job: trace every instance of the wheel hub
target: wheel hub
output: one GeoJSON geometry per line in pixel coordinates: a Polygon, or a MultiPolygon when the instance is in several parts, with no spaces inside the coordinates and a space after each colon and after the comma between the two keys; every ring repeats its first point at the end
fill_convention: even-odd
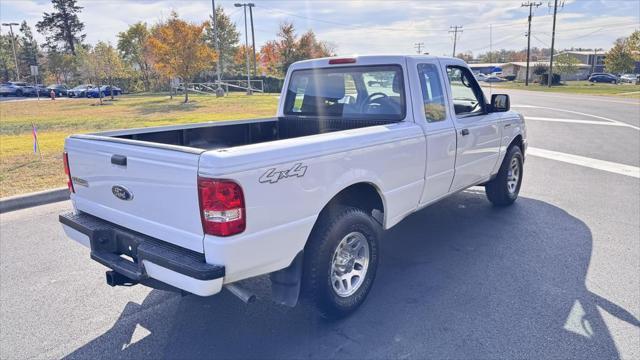
{"type": "Polygon", "coordinates": [[[520,163],[517,158],[513,157],[510,163],[509,170],[507,174],[507,190],[512,194],[516,192],[520,177],[520,163]]]}
{"type": "Polygon", "coordinates": [[[347,235],[341,240],[336,249],[332,258],[331,275],[332,286],[337,295],[341,297],[348,297],[357,291],[363,283],[368,268],[369,258],[369,245],[364,235],[359,232],[352,232],[347,235]]]}

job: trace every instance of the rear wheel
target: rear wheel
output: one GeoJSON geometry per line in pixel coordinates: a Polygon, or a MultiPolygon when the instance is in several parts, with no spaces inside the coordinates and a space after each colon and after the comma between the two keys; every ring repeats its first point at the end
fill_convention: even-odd
{"type": "Polygon", "coordinates": [[[381,227],[372,217],[360,209],[349,207],[345,207],[322,219],[313,232],[305,249],[303,280],[304,294],[314,303],[321,314],[326,317],[337,318],[343,317],[355,311],[364,301],[372,286],[376,273],[378,262],[378,243],[381,232],[381,227]]]}
{"type": "Polygon", "coordinates": [[[517,199],[521,185],[523,176],[523,157],[522,152],[519,146],[513,146],[508,149],[499,171],[495,178],[486,184],[485,188],[486,194],[490,202],[496,206],[506,206],[510,205],[517,199]]]}

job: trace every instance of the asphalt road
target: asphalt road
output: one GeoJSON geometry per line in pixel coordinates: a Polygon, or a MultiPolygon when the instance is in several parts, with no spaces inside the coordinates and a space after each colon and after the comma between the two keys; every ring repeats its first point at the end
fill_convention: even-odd
{"type": "Polygon", "coordinates": [[[386,234],[381,251],[381,265],[376,282],[364,306],[350,318],[335,322],[319,319],[306,304],[292,309],[270,303],[268,281],[258,278],[246,284],[260,296],[257,302],[248,306],[226,292],[211,298],[200,298],[144,288],[109,288],[104,281],[104,267],[90,260],[88,251],[64,237],[56,215],[70,207],[68,201],[0,215],[0,357],[4,359],[43,358],[395,358],[596,358],[640,359],[640,181],[635,172],[640,165],[640,104],[634,100],[510,91],[514,107],[535,120],[528,120],[531,153],[527,158],[521,196],[513,207],[497,210],[490,206],[481,187],[467,190],[409,217],[386,234]],[[630,168],[631,176],[617,170],[630,168]]]}

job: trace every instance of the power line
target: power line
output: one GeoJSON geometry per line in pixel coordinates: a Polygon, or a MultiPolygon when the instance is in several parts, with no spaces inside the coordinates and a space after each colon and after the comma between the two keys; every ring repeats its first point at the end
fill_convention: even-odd
{"type": "Polygon", "coordinates": [[[450,29],[453,29],[448,31],[449,33],[453,33],[454,35],[453,49],[453,53],[452,57],[455,57],[456,47],[457,43],[458,33],[462,33],[463,31],[463,26],[457,25],[453,25],[455,26],[450,26],[450,29]]]}
{"type": "Polygon", "coordinates": [[[422,50],[421,52],[423,45],[424,47],[424,43],[422,42],[417,42],[419,43],[414,43],[414,47],[417,49],[417,53],[420,54],[422,54],[422,50]]]}

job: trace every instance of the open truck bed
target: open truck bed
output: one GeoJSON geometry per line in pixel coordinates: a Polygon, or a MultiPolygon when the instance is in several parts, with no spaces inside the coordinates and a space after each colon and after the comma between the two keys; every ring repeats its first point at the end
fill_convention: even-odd
{"type": "Polygon", "coordinates": [[[307,136],[372,126],[390,124],[396,121],[382,120],[372,120],[316,118],[283,118],[268,118],[244,120],[221,121],[193,124],[112,131],[86,135],[74,135],[73,137],[88,139],[118,142],[198,153],[206,151],[307,136]]]}

